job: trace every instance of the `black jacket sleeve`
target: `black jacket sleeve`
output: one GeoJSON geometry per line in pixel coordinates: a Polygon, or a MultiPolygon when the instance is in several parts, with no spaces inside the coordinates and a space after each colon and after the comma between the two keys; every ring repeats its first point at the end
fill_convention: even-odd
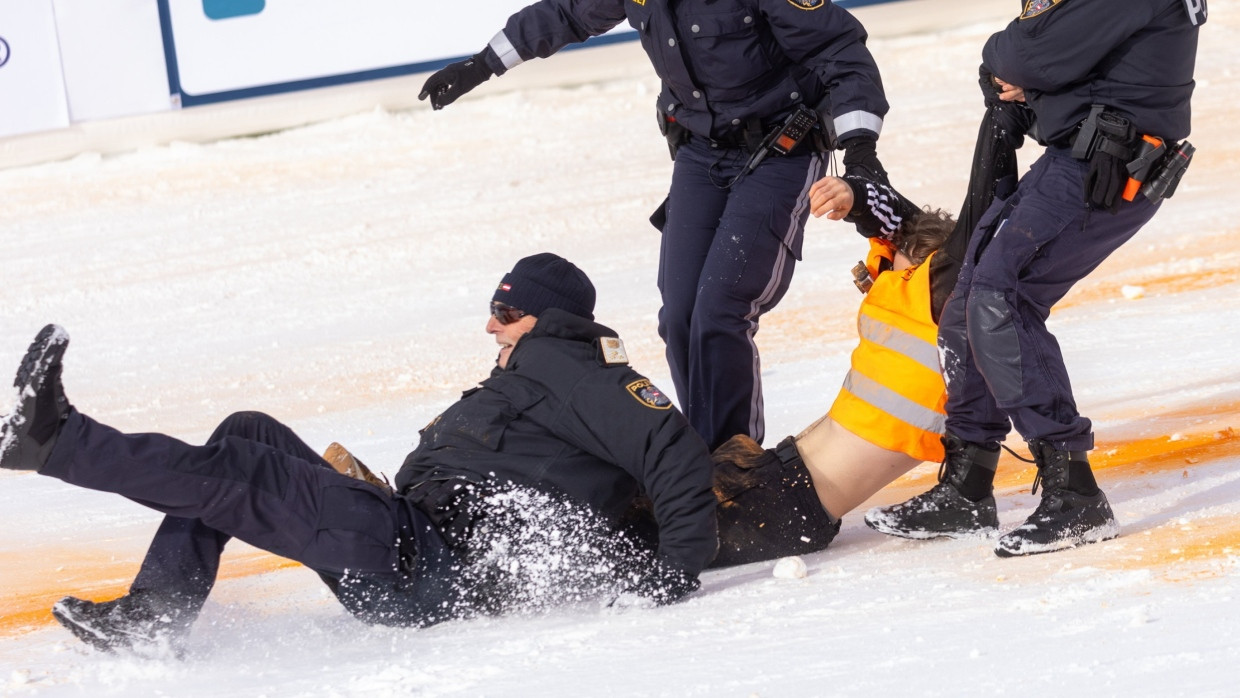
{"type": "Polygon", "coordinates": [[[498,75],[522,62],[535,58],[546,58],[569,44],[578,43],[611,30],[625,19],[624,0],[542,0],[527,6],[511,16],[501,34],[491,41],[490,46],[497,54],[503,65],[498,75]]]}
{"type": "Polygon", "coordinates": [[[1007,180],[1013,184],[1017,173],[1016,149],[1023,143],[1024,135],[1034,122],[1033,112],[1025,105],[1014,102],[995,102],[988,105],[980,125],[975,147],[968,190],[954,229],[943,246],[930,260],[931,306],[933,320],[937,323],[943,306],[954,287],[972,236],[979,220],[995,198],[999,183],[1007,180]]]}
{"type": "Polygon", "coordinates": [[[649,381],[627,368],[593,372],[578,383],[566,400],[555,430],[565,439],[579,448],[628,471],[651,499],[659,531],[659,554],[695,576],[713,559],[717,551],[716,501],[712,489],[712,467],[707,445],[666,398],[650,402],[649,381]]]}
{"type": "Polygon", "coordinates": [[[1038,135],[1044,144],[1065,145],[1078,123],[1089,114],[1090,104],[1104,104],[1134,122],[1139,131],[1175,141],[1189,134],[1191,97],[1199,28],[1186,10],[1185,0],[1059,0],[1041,8],[1031,8],[988,40],[983,50],[983,63],[998,77],[1025,90],[1025,98],[1039,117],[1038,135]]]}
{"type": "Polygon", "coordinates": [[[1029,90],[1052,92],[1085,80],[1096,71],[1098,65],[1111,51],[1138,31],[1150,24],[1165,3],[1146,0],[1061,0],[1056,6],[1030,18],[1013,20],[1004,31],[994,34],[984,48],[985,63],[993,73],[1007,82],[1029,90]]]}
{"type": "Polygon", "coordinates": [[[889,110],[878,66],[866,45],[867,33],[862,24],[847,10],[831,2],[819,3],[768,2],[758,3],[771,32],[783,53],[793,61],[811,70],[827,89],[838,138],[842,141],[864,134],[877,138],[881,130],[883,118],[889,110]]]}

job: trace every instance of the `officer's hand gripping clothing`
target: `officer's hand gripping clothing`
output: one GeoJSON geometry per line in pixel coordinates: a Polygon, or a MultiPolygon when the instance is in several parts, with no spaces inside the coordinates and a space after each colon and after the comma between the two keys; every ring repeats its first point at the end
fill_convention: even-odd
{"type": "Polygon", "coordinates": [[[1003,104],[1003,101],[999,97],[1001,89],[997,83],[994,75],[984,64],[979,67],[979,86],[983,95],[984,104],[989,107],[995,105],[1003,104]]]}

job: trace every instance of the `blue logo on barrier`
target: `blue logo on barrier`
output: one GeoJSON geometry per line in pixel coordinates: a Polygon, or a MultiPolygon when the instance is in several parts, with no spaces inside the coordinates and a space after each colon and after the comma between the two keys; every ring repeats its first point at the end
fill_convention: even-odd
{"type": "Polygon", "coordinates": [[[261,13],[265,7],[266,0],[203,0],[203,10],[207,17],[213,20],[218,20],[261,13]]]}
{"type": "Polygon", "coordinates": [[[0,36],[0,67],[4,66],[8,61],[10,57],[10,48],[6,41],[0,36]]]}

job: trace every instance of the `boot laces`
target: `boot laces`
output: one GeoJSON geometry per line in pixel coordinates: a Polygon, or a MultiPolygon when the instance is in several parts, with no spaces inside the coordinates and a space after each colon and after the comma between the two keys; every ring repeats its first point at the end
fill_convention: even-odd
{"type": "MultiPolygon", "coordinates": [[[[1006,444],[1000,443],[1001,447],[1014,457],[1019,460],[1026,463],[1036,464],[1038,462],[1033,458],[1025,458],[1009,447],[1006,444]]],[[[1042,478],[1042,470],[1039,466],[1036,471],[1035,477],[1031,491],[1031,495],[1036,494],[1040,486],[1042,478]]]]}
{"type": "Polygon", "coordinates": [[[954,457],[962,456],[966,450],[965,443],[953,438],[944,441],[945,454],[938,471],[937,479],[940,484],[948,481],[951,469],[949,465],[953,460],[954,457]]]}

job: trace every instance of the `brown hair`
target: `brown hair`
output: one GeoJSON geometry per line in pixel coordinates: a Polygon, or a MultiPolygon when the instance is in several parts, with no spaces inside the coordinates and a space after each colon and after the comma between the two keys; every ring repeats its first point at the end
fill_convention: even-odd
{"type": "Polygon", "coordinates": [[[894,241],[898,250],[915,265],[919,265],[932,253],[944,244],[956,225],[956,220],[944,210],[925,207],[920,213],[907,219],[901,224],[894,241]]]}

